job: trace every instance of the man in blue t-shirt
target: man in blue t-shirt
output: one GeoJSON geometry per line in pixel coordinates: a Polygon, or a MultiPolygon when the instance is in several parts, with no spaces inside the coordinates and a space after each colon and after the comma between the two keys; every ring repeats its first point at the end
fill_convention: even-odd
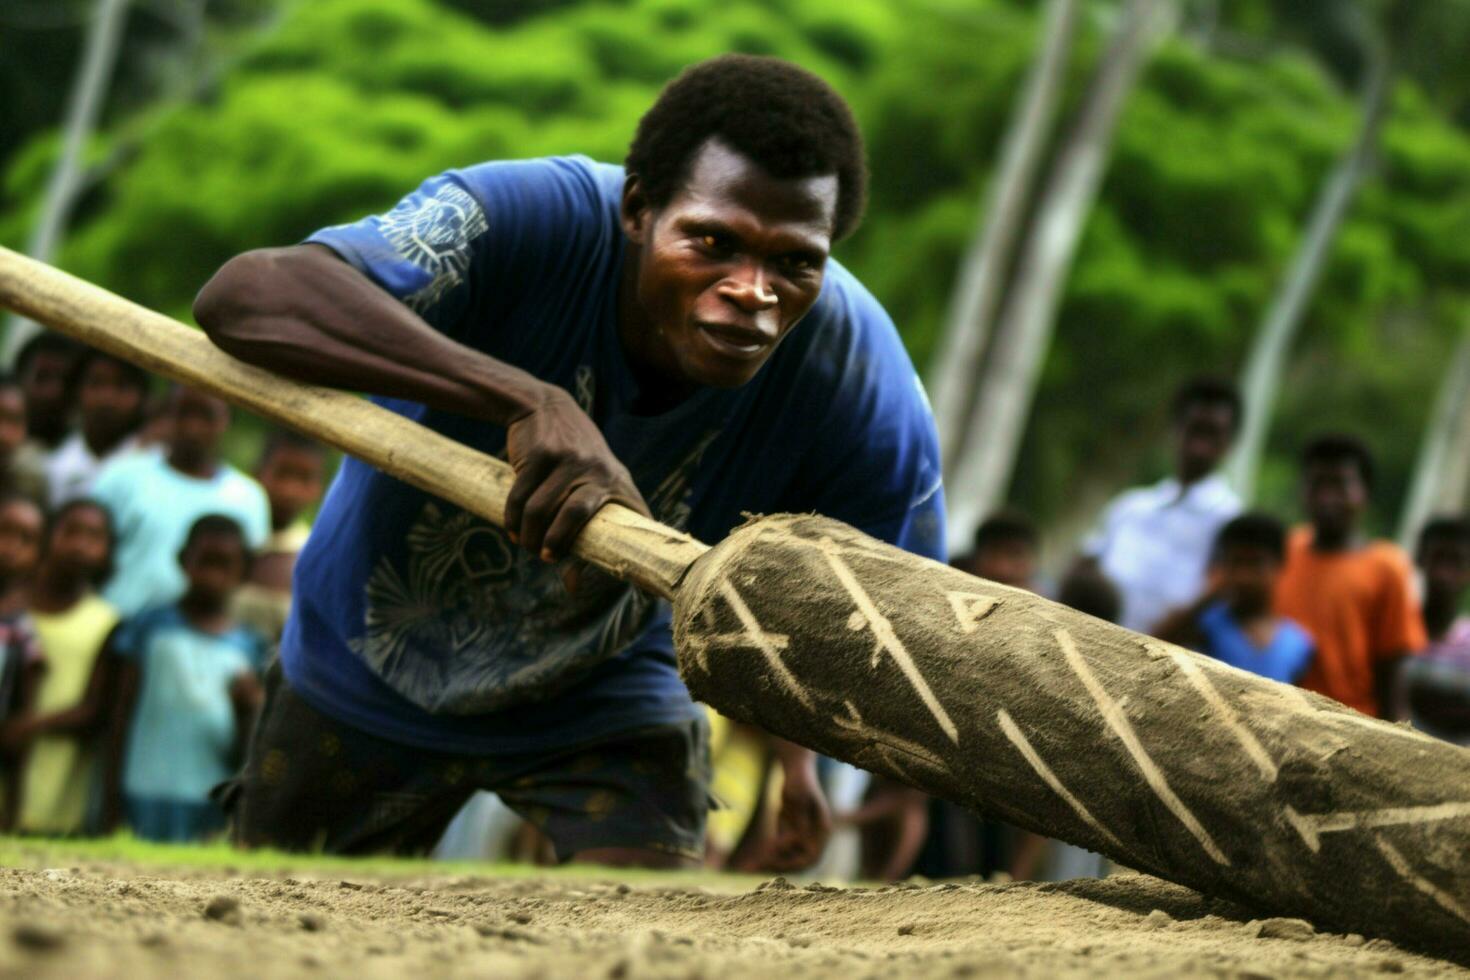
{"type": "MultiPolygon", "coordinates": [[[[215,342],[240,358],[308,381],[374,393],[380,404],[480,450],[506,457],[517,472],[506,510],[506,531],[349,459],[341,468],[296,568],[292,612],[281,643],[281,670],[268,678],[267,704],[238,787],[237,836],[245,843],[342,851],[426,849],[470,792],[489,788],[548,834],[560,858],[663,866],[699,860],[708,798],[705,721],[678,678],[666,604],[597,574],[568,585],[567,551],[590,516],[614,500],[710,541],[722,538],[749,512],[820,511],[919,554],[942,559],[943,505],[933,421],[905,350],[882,307],[828,252],[860,222],[866,186],[861,138],[845,102],[816,76],[776,59],[728,55],[694,66],[669,85],[642,120],[623,168],[576,157],[487,163],[432,177],[389,212],[315,233],[301,246],[248,253],[229,262],[200,293],[195,314],[215,342]]],[[[814,859],[829,825],[810,752],[779,744],[785,785],[775,854],[794,865],[814,859]]]]}

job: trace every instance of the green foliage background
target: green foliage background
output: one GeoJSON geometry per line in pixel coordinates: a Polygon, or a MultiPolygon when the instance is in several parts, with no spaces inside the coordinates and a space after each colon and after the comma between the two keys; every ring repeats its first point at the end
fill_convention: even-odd
{"type": "MultiPolygon", "coordinates": [[[[868,137],[873,181],[868,222],[838,253],[892,311],[920,368],[926,365],[959,258],[1037,35],[1035,4],[1014,0],[583,0],[281,0],[226,4],[209,84],[167,103],[122,97],[92,151],[107,174],[83,200],[59,263],[132,298],[181,317],[208,274],[238,250],[295,241],[316,228],[386,208],[430,173],[484,159],[574,152],[619,161],[638,117],[666,79],[694,60],[732,50],[782,55],[821,73],[849,97],[868,137]]],[[[1333,55],[1293,39],[1265,1],[1238,5],[1230,29],[1256,40],[1248,56],[1225,54],[1184,31],[1163,48],[1127,105],[1102,194],[1071,277],[1011,496],[1044,521],[1063,520],[1086,494],[1161,475],[1168,462],[1161,436],[1169,391],[1197,371],[1234,373],[1288,260],[1319,185],[1354,131],[1356,107],[1333,55]]],[[[1442,94],[1467,90],[1408,74],[1399,80],[1380,158],[1343,231],[1294,355],[1263,478],[1262,501],[1287,516],[1295,514],[1292,453],[1308,433],[1327,426],[1363,432],[1383,457],[1378,528],[1390,530],[1443,364],[1466,315],[1470,276],[1470,141],[1442,94]]],[[[0,244],[22,245],[58,145],[54,129],[39,129],[0,150],[0,244]]],[[[1073,66],[1069,105],[1080,95],[1116,5],[1095,3],[1073,66]]],[[[125,95],[146,87],[125,55],[125,95]]],[[[13,33],[0,49],[22,56],[13,33]]]]}

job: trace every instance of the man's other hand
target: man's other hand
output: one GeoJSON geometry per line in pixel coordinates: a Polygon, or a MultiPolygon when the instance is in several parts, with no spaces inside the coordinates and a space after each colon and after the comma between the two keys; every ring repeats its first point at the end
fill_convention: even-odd
{"type": "Polygon", "coordinates": [[[773,838],[769,843],[763,866],[770,871],[789,872],[805,870],[817,862],[824,852],[832,831],[832,820],[829,808],[817,777],[814,754],[787,743],[777,748],[783,767],[783,780],[780,809],[773,838]]]}
{"type": "Polygon", "coordinates": [[[614,456],[597,427],[566,391],[550,384],[535,407],[511,421],[507,431],[507,457],[516,474],[505,505],[506,528],[512,539],[548,563],[565,557],[582,528],[606,503],[617,502],[648,516],[649,511],[626,468],[614,456]]]}

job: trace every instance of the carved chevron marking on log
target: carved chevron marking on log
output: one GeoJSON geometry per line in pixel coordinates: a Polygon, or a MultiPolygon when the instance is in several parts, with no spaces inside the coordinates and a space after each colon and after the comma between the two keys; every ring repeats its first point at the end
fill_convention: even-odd
{"type": "Polygon", "coordinates": [[[1149,786],[1164,804],[1197,840],[1209,856],[1219,864],[1230,865],[1229,860],[1184,802],[1172,791],[1164,775],[1145,750],[1122,709],[1108,694],[1081,655],[1067,629],[1058,629],[1054,635],[1069,664],[1093,699],[1108,726],[1121,741],[1140,770],[1149,786]]]}
{"type": "Polygon", "coordinates": [[[1439,905],[1465,922],[1470,923],[1470,913],[1455,897],[1416,872],[1401,852],[1396,848],[1382,835],[1375,835],[1375,845],[1396,872],[1418,890],[1428,896],[1439,905]]]}
{"type": "Polygon", "coordinates": [[[974,633],[979,627],[979,623],[999,605],[999,600],[993,597],[961,591],[948,591],[946,596],[955,614],[961,633],[966,634],[974,633]]]}
{"type": "Polygon", "coordinates": [[[1185,676],[1215,712],[1221,722],[1237,741],[1268,783],[1274,783],[1278,774],[1278,768],[1253,733],[1249,730],[1233,707],[1223,698],[1197,663],[1182,650],[1149,645],[1150,649],[1169,655],[1185,676]]]}
{"type": "Polygon", "coordinates": [[[789,638],[785,635],[765,632],[733,585],[726,579],[719,583],[719,592],[741,623],[743,632],[703,638],[698,644],[697,657],[708,674],[707,652],[710,647],[753,647],[762,653],[775,674],[797,699],[808,709],[815,710],[815,705],[810,696],[785,664],[779,653],[789,645],[789,638]]]}
{"type": "Polygon", "coordinates": [[[1003,732],[1034,770],[1051,789],[1067,803],[1082,821],[1092,828],[1119,852],[1126,852],[1125,848],[1115,835],[1099,822],[1083,803],[1069,791],[1042,758],[1006,710],[1002,709],[997,712],[997,719],[1003,732]]]}
{"type": "MultiPolygon", "coordinates": [[[[909,653],[897,636],[890,622],[881,613],[851,570],[842,560],[839,547],[829,538],[822,538],[821,550],[839,581],[849,594],[875,640],[875,659],[878,648],[884,650],[892,657],[948,738],[955,744],[959,742],[956,726],[923,677],[909,653]]],[[[854,618],[849,621],[849,627],[861,627],[863,623],[854,618]]]]}
{"type": "Polygon", "coordinates": [[[1436,821],[1470,817],[1470,801],[1420,806],[1385,808],[1360,811],[1344,811],[1322,814],[1300,814],[1288,804],[1284,809],[1284,815],[1313,852],[1320,851],[1321,835],[1361,828],[1372,828],[1388,826],[1422,824],[1436,821]]]}
{"type": "Polygon", "coordinates": [[[1362,715],[1352,711],[1332,710],[1322,710],[1313,705],[1316,710],[1315,718],[1333,723],[1341,723],[1367,728],[1378,734],[1399,736],[1423,742],[1427,745],[1439,745],[1439,741],[1429,735],[1411,728],[1362,715]]]}
{"type": "Polygon", "coordinates": [[[840,728],[866,743],[893,762],[890,751],[918,759],[941,771],[947,771],[948,767],[943,759],[927,748],[916,742],[873,727],[863,719],[857,707],[850,701],[843,701],[848,716],[834,715],[834,721],[840,728]]]}

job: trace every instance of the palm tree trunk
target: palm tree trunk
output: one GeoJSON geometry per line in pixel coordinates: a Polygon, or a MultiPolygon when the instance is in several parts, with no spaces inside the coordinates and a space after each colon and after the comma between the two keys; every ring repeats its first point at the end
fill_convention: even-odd
{"type": "Polygon", "coordinates": [[[1426,520],[1438,513],[1459,513],[1465,505],[1470,486],[1470,419],[1470,324],[1463,331],[1454,355],[1444,375],[1427,429],[1420,447],[1398,533],[1399,543],[1407,549],[1412,547],[1414,538],[1426,520]]]}
{"type": "Polygon", "coordinates": [[[1243,428],[1226,470],[1231,483],[1245,501],[1251,499],[1288,352],[1354,195],[1368,169],[1387,113],[1392,76],[1387,49],[1376,39],[1368,44],[1369,64],[1362,97],[1362,115],[1357,136],[1340,159],[1320,193],[1290,269],[1252,344],[1242,382],[1245,410],[1243,428]]]}
{"type": "MultiPolygon", "coordinates": [[[[51,174],[39,219],[27,243],[27,254],[42,261],[50,261],[63,235],[83,177],[82,158],[106,97],[120,44],[129,0],[97,0],[83,55],[74,80],[66,116],[61,154],[51,174]]],[[[18,317],[10,317],[6,325],[0,361],[8,365],[25,341],[40,329],[35,323],[18,317]]]]}
{"type": "Polygon", "coordinates": [[[1077,121],[1057,158],[1024,245],[1017,274],[997,324],[947,492],[950,508],[949,535],[952,548],[966,545],[981,519],[1003,499],[1015,464],[1043,362],[1050,344],[1056,311],[1084,224],[1096,199],[1122,107],[1148,57],[1173,23],[1177,9],[1171,0],[1131,0],[1098,69],[1077,121]]]}
{"type": "Polygon", "coordinates": [[[931,393],[944,461],[949,465],[960,444],[963,424],[969,413],[993,316],[1061,94],[1077,25],[1079,6],[1078,0],[1048,0],[1041,45],[1022,90],[1002,146],[1001,160],[987,190],[972,238],[963,258],[929,375],[931,393]]]}

